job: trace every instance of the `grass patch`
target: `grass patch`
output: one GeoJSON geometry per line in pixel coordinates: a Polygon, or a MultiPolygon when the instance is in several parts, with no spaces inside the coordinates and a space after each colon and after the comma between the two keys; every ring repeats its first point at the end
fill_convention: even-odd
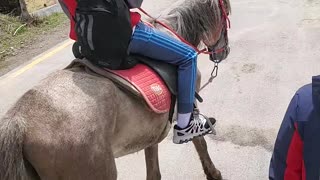
{"type": "Polygon", "coordinates": [[[37,19],[31,24],[25,24],[20,21],[19,18],[10,16],[2,15],[0,13],[0,61],[6,60],[4,59],[9,56],[13,56],[17,54],[19,49],[23,48],[28,44],[32,43],[33,40],[37,38],[38,35],[49,33],[53,31],[57,27],[67,22],[68,20],[66,16],[62,13],[56,13],[46,17],[37,19]]]}

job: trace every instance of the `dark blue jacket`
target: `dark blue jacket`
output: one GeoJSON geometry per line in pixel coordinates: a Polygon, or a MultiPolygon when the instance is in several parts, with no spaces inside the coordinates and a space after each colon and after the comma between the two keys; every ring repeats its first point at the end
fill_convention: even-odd
{"type": "Polygon", "coordinates": [[[270,165],[269,174],[269,180],[320,180],[320,104],[320,76],[315,76],[312,80],[312,84],[305,85],[296,92],[290,103],[281,126],[276,140],[273,154],[270,165]]]}

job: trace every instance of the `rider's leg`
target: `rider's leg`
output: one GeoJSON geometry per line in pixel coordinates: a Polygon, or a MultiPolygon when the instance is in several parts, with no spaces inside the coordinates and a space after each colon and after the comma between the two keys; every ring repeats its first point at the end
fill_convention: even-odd
{"type": "MultiPolygon", "coordinates": [[[[129,48],[130,53],[140,54],[160,61],[164,61],[168,63],[173,64],[178,66],[178,120],[177,118],[178,126],[174,129],[178,131],[182,130],[189,129],[189,127],[194,125],[190,120],[191,113],[193,109],[194,98],[196,82],[197,62],[196,63],[197,54],[193,48],[175,39],[164,33],[143,24],[144,23],[139,23],[135,28],[134,34],[130,43],[129,48]]],[[[194,133],[194,131],[179,133],[188,136],[182,139],[183,142],[192,138],[197,135],[201,135],[206,133],[210,130],[206,128],[199,128],[194,133]]],[[[206,122],[202,121],[202,123],[196,123],[197,125],[201,124],[205,127],[206,122]]],[[[179,142],[180,140],[175,141],[175,142],[179,142]]]]}
{"type": "Polygon", "coordinates": [[[190,117],[193,107],[194,96],[195,88],[196,66],[196,61],[197,55],[195,51],[190,47],[184,44],[179,41],[172,38],[166,34],[158,31],[141,23],[139,23],[136,27],[133,35],[132,40],[129,46],[130,53],[142,54],[143,55],[160,61],[164,61],[168,63],[173,64],[178,66],[178,112],[180,115],[178,119],[178,125],[182,128],[186,127],[189,122],[190,117]]]}

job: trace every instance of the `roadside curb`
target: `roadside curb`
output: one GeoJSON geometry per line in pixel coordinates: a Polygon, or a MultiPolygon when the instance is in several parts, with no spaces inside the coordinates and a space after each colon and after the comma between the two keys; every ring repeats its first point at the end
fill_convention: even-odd
{"type": "Polygon", "coordinates": [[[30,14],[34,16],[43,17],[48,16],[54,13],[63,12],[59,4],[55,4],[53,5],[52,5],[48,7],[38,10],[32,13],[30,14]]]}

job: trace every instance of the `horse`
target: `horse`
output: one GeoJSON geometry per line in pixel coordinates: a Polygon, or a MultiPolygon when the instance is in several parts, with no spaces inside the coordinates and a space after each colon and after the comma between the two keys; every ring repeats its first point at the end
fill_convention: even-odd
{"type": "MultiPolygon", "coordinates": [[[[172,122],[168,121],[169,112],[159,114],[149,110],[143,101],[124,90],[109,79],[87,73],[84,68],[74,67],[69,69],[57,70],[28,91],[13,105],[0,121],[0,180],[58,180],[74,179],[81,180],[94,179],[98,180],[102,179],[113,180],[117,178],[115,158],[127,155],[144,149],[147,172],[147,180],[161,180],[158,158],[158,145],[167,135],[171,127],[172,122]]],[[[224,12],[230,13],[230,2],[226,0],[185,0],[177,3],[158,18],[159,21],[150,21],[155,27],[169,32],[158,23],[163,22],[173,29],[179,35],[196,47],[205,45],[210,49],[218,49],[226,46],[227,40],[225,22],[222,17],[224,12]]],[[[208,153],[206,141],[203,137],[192,139],[199,156],[207,179],[214,180],[222,179],[221,173],[214,165],[208,153]]],[[[198,69],[197,82],[197,89],[199,90],[201,75],[198,69]]],[[[223,52],[225,57],[230,52],[223,52]]]]}

